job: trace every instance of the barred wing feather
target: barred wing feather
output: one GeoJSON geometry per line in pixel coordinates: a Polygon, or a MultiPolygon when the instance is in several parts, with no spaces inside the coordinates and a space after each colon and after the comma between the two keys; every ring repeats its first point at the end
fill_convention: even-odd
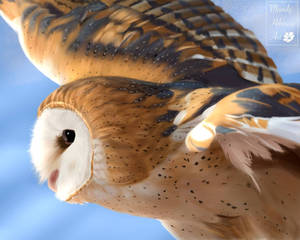
{"type": "Polygon", "coordinates": [[[154,82],[168,82],[186,80],[203,82],[204,86],[246,85],[250,82],[263,83],[280,83],[281,79],[273,62],[262,45],[251,31],[245,29],[219,7],[209,0],[148,0],[138,1],[134,0],[100,1],[72,1],[68,0],[60,1],[53,0],[25,1],[17,0],[13,1],[3,0],[0,4],[1,13],[17,30],[22,46],[30,60],[45,74],[51,79],[60,84],[83,78],[98,76],[120,76],[154,82]],[[231,72],[226,76],[225,71],[231,72]]]}

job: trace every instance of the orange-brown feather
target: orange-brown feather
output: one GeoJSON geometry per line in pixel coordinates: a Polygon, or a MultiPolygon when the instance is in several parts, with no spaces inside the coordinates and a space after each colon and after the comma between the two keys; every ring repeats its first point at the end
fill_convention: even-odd
{"type": "Polygon", "coordinates": [[[240,77],[254,82],[265,83],[282,82],[274,63],[268,56],[264,48],[251,32],[245,29],[210,1],[197,1],[193,0],[185,1],[111,1],[94,2],[88,1],[64,1],[64,5],[55,0],[29,1],[19,1],[8,11],[8,1],[4,0],[0,7],[5,15],[24,16],[19,33],[24,49],[35,65],[50,78],[61,84],[84,78],[98,76],[121,76],[153,82],[169,82],[189,78],[201,81],[201,76],[206,73],[225,65],[231,66],[239,73],[240,77]],[[156,51],[149,46],[157,41],[163,41],[156,51]],[[190,58],[196,55],[202,56],[194,63],[190,63],[190,58]],[[182,66],[189,63],[193,75],[182,66]],[[148,35],[152,36],[145,42],[141,39],[148,35]],[[199,68],[200,63],[205,66],[199,68]],[[102,23],[96,22],[102,19],[102,23]],[[90,30],[87,24],[91,24],[90,30]],[[244,51],[248,51],[247,56],[244,51]]]}

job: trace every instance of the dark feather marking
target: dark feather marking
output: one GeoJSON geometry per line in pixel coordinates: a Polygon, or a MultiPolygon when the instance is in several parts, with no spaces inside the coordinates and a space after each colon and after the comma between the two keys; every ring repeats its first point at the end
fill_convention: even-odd
{"type": "Polygon", "coordinates": [[[188,3],[182,0],[177,1],[181,4],[180,5],[184,7],[184,8],[188,8],[191,7],[188,3]]]}
{"type": "Polygon", "coordinates": [[[217,216],[221,218],[228,219],[235,219],[241,217],[239,216],[227,216],[219,214],[217,216]]]}
{"type": "Polygon", "coordinates": [[[265,58],[262,56],[260,56],[260,58],[262,62],[265,66],[269,67],[269,65],[265,58]]]}
{"type": "MultiPolygon", "coordinates": [[[[61,18],[68,18],[72,19],[68,22],[54,27],[50,29],[49,34],[52,34],[56,32],[57,31],[63,31],[63,41],[65,41],[70,33],[72,31],[73,31],[80,22],[80,21],[84,15],[85,11],[85,8],[81,7],[77,7],[79,8],[74,9],[67,14],[62,16],[61,18]]],[[[48,26],[49,25],[45,26],[48,27],[48,26]]]]}
{"type": "MultiPolygon", "coordinates": [[[[259,51],[258,50],[258,47],[257,42],[250,38],[245,35],[244,35],[246,40],[251,44],[255,52],[259,51]]],[[[240,32],[242,32],[241,30],[240,32]]]]}
{"type": "MultiPolygon", "coordinates": [[[[180,53],[174,46],[164,47],[164,41],[161,37],[149,44],[151,37],[156,34],[152,32],[148,32],[140,37],[135,41],[131,43],[126,47],[122,48],[121,46],[115,48],[113,45],[105,46],[100,43],[93,44],[90,42],[88,42],[88,49],[87,54],[91,49],[96,57],[102,54],[113,54],[111,55],[120,54],[126,54],[130,56],[135,60],[138,58],[142,57],[145,59],[152,59],[153,63],[160,63],[165,62],[171,65],[175,65],[179,61],[180,53]]],[[[124,45],[124,43],[120,45],[124,45]]],[[[79,43],[76,44],[79,45],[79,43]]]]}
{"type": "Polygon", "coordinates": [[[107,25],[109,22],[110,21],[108,17],[107,17],[96,20],[93,18],[88,19],[84,24],[81,29],[79,34],[75,41],[69,46],[69,49],[73,51],[77,51],[77,50],[84,41],[85,41],[93,34],[98,30],[103,27],[107,25]]]}
{"type": "Polygon", "coordinates": [[[78,18],[81,19],[87,12],[91,13],[95,13],[103,10],[107,8],[107,5],[100,1],[97,1],[97,2],[89,4],[89,5],[82,7],[78,7],[72,10],[68,13],[67,14],[62,16],[64,18],[68,18],[72,17],[78,19],[78,18]]]}
{"type": "Polygon", "coordinates": [[[174,16],[176,19],[181,19],[182,21],[183,17],[182,19],[182,14],[180,12],[176,12],[175,11],[174,16]]]}
{"type": "Polygon", "coordinates": [[[194,27],[193,23],[186,19],[182,19],[183,22],[187,28],[193,30],[191,29],[195,29],[195,25],[194,27]]]}
{"type": "Polygon", "coordinates": [[[236,57],[234,51],[231,49],[228,50],[231,60],[232,59],[236,59],[236,57]]]}
{"type": "Polygon", "coordinates": [[[203,35],[207,37],[210,37],[208,32],[205,30],[204,30],[202,26],[200,26],[196,28],[195,31],[197,35],[203,35]]]}
{"type": "Polygon", "coordinates": [[[103,52],[103,56],[107,55],[105,54],[112,56],[114,56],[119,53],[118,52],[119,49],[115,47],[110,43],[111,44],[106,45],[104,50],[103,52]]]}
{"type": "Polygon", "coordinates": [[[33,31],[37,23],[37,18],[42,15],[45,11],[44,9],[40,9],[36,11],[35,11],[31,17],[29,24],[29,30],[33,31]]]}
{"type": "MultiPolygon", "coordinates": [[[[150,82],[143,81],[135,79],[121,77],[107,76],[106,75],[105,79],[109,80],[110,84],[115,84],[119,86],[125,86],[122,88],[126,88],[126,90],[132,90],[133,87],[136,91],[138,88],[138,92],[146,94],[150,96],[155,95],[159,98],[168,98],[173,96],[173,92],[172,94],[171,91],[173,88],[174,90],[191,91],[196,89],[206,87],[201,82],[191,81],[182,81],[166,83],[161,84],[150,82]]],[[[95,78],[91,78],[89,79],[93,79],[95,78]]]]}
{"type": "MultiPolygon", "coordinates": [[[[66,18],[70,18],[70,22],[62,24],[57,26],[53,28],[49,31],[49,35],[57,31],[63,31],[63,41],[65,41],[70,33],[75,29],[78,24],[82,24],[85,20],[87,21],[91,21],[92,17],[88,18],[90,19],[85,19],[86,13],[92,13],[103,10],[108,7],[103,3],[101,2],[96,2],[98,3],[93,3],[88,5],[84,7],[78,7],[72,10],[68,13],[64,15],[60,15],[62,14],[56,10],[55,9],[57,8],[51,7],[51,4],[46,6],[50,7],[49,8],[51,14],[55,14],[55,16],[47,17],[43,19],[40,25],[40,30],[43,34],[46,31],[52,20],[59,17],[63,19],[66,18]]],[[[82,38],[84,36],[80,35],[81,31],[78,37],[78,38],[82,38]]],[[[84,31],[88,31],[85,28],[84,31]]]]}
{"type": "Polygon", "coordinates": [[[273,82],[276,83],[276,76],[273,70],[270,70],[270,71],[272,78],[273,82]]]}
{"type": "Polygon", "coordinates": [[[258,46],[256,42],[257,41],[255,41],[251,38],[250,38],[240,29],[235,27],[233,22],[228,22],[228,24],[232,25],[237,32],[242,36],[243,36],[243,39],[247,40],[252,46],[252,47],[256,53],[258,50],[258,46]]]}
{"type": "Polygon", "coordinates": [[[165,7],[162,7],[160,10],[165,14],[172,12],[173,12],[173,10],[169,8],[165,7]]]}
{"type": "Polygon", "coordinates": [[[164,40],[161,38],[158,39],[153,42],[148,46],[147,45],[147,49],[144,50],[144,56],[146,59],[151,58],[156,58],[158,54],[164,47],[164,40]]]}
{"type": "Polygon", "coordinates": [[[246,51],[247,60],[251,63],[253,62],[253,58],[251,53],[248,51],[246,51]]]}
{"type": "Polygon", "coordinates": [[[174,32],[175,33],[181,33],[182,32],[181,28],[180,28],[173,24],[165,24],[165,27],[170,30],[174,32]]]}
{"type": "Polygon", "coordinates": [[[207,23],[208,24],[213,24],[213,22],[207,15],[206,13],[204,16],[203,14],[203,18],[207,23]]]}
{"type": "Polygon", "coordinates": [[[222,38],[219,38],[216,42],[218,48],[225,48],[226,46],[222,38]]]}
{"type": "Polygon", "coordinates": [[[184,77],[183,80],[190,79],[194,79],[195,76],[202,76],[206,69],[210,68],[212,66],[212,62],[208,60],[201,59],[188,59],[183,62],[179,64],[176,68],[174,72],[174,76],[182,76],[184,77]]]}
{"type": "Polygon", "coordinates": [[[125,34],[129,32],[137,32],[141,35],[144,35],[144,31],[142,27],[136,27],[134,23],[133,23],[127,28],[129,29],[125,29],[127,30],[122,33],[125,34]]]}
{"type": "Polygon", "coordinates": [[[146,50],[146,48],[152,36],[152,32],[149,32],[143,35],[139,38],[133,42],[131,42],[128,46],[124,48],[125,53],[132,54],[130,55],[138,56],[143,55],[146,50]]]}
{"type": "Polygon", "coordinates": [[[66,41],[70,33],[75,29],[78,24],[78,22],[75,18],[75,20],[73,20],[67,23],[59,25],[53,28],[49,31],[49,35],[55,33],[53,32],[62,31],[63,33],[62,42],[66,41]]]}
{"type": "Polygon", "coordinates": [[[44,7],[48,9],[49,13],[55,15],[56,17],[60,17],[64,15],[65,14],[53,5],[54,4],[49,3],[45,3],[44,7]]]}
{"type": "Polygon", "coordinates": [[[156,121],[159,123],[162,122],[172,122],[179,112],[180,111],[173,111],[169,110],[166,114],[159,116],[156,121]]]}
{"type": "Polygon", "coordinates": [[[39,26],[39,28],[38,26],[40,32],[44,34],[47,30],[52,21],[56,19],[56,16],[49,16],[45,17],[40,21],[39,26]]]}
{"type": "Polygon", "coordinates": [[[171,89],[172,83],[168,84],[158,84],[150,82],[147,82],[139,80],[120,77],[105,77],[105,79],[109,80],[110,84],[114,84],[118,86],[119,90],[123,91],[127,91],[131,93],[140,93],[144,95],[145,96],[155,96],[159,99],[167,99],[173,97],[174,93],[171,89]]]}
{"type": "Polygon", "coordinates": [[[23,22],[27,19],[29,15],[35,11],[38,7],[36,6],[32,6],[27,8],[23,11],[22,18],[21,22],[22,21],[23,22]]]}
{"type": "Polygon", "coordinates": [[[259,67],[258,72],[257,80],[261,82],[262,82],[264,77],[263,76],[263,71],[262,67],[259,67]]]}
{"type": "Polygon", "coordinates": [[[222,33],[224,36],[225,37],[227,37],[229,39],[227,35],[227,34],[226,30],[220,27],[218,23],[216,23],[212,25],[215,26],[215,29],[222,33]]]}
{"type": "Polygon", "coordinates": [[[143,15],[142,18],[144,20],[149,20],[151,23],[156,25],[157,26],[164,26],[168,24],[167,22],[161,19],[157,19],[155,15],[149,14],[151,15],[143,15]]]}
{"type": "Polygon", "coordinates": [[[105,46],[103,44],[99,43],[93,44],[88,42],[88,45],[90,45],[90,47],[95,57],[97,57],[104,52],[105,46]]]}
{"type": "Polygon", "coordinates": [[[212,97],[209,101],[209,102],[201,106],[200,106],[199,110],[195,113],[193,115],[191,118],[195,118],[198,116],[199,116],[206,110],[210,107],[214,105],[222,99],[232,93],[236,91],[236,89],[226,88],[223,89],[219,88],[214,88],[216,89],[211,89],[214,95],[212,97]]]}
{"type": "Polygon", "coordinates": [[[210,87],[223,87],[230,88],[241,89],[249,87],[256,86],[257,84],[253,82],[248,81],[242,78],[238,73],[233,67],[229,65],[224,65],[226,66],[219,67],[207,72],[202,76],[200,77],[199,81],[201,81],[205,86],[210,87]]]}
{"type": "Polygon", "coordinates": [[[231,42],[235,45],[234,46],[240,50],[243,50],[243,48],[239,43],[236,38],[230,38],[231,42]]]}
{"type": "Polygon", "coordinates": [[[300,116],[300,106],[298,103],[292,102],[292,105],[285,105],[280,103],[280,99],[289,98],[290,94],[286,92],[281,91],[281,92],[274,95],[275,96],[270,96],[262,92],[260,89],[255,88],[253,89],[249,89],[242,92],[237,95],[238,99],[234,101],[243,107],[248,110],[244,113],[259,117],[283,117],[300,116]],[[253,100],[258,101],[253,103],[253,100]],[[252,101],[247,100],[251,99],[252,101]],[[264,105],[268,104],[269,106],[264,105]]]}
{"type": "Polygon", "coordinates": [[[155,64],[157,62],[166,62],[170,65],[174,65],[177,61],[178,62],[180,56],[180,52],[175,50],[177,49],[173,46],[170,46],[166,48],[159,52],[154,60],[155,64]]]}
{"type": "Polygon", "coordinates": [[[159,7],[159,4],[154,0],[147,0],[148,4],[153,8],[159,7]]]}
{"type": "Polygon", "coordinates": [[[157,92],[156,97],[160,99],[165,99],[170,98],[174,95],[173,91],[172,91],[168,89],[162,89],[158,94],[157,92]]]}
{"type": "Polygon", "coordinates": [[[162,131],[162,136],[165,137],[167,137],[171,135],[177,128],[177,127],[178,126],[174,125],[168,128],[163,132],[162,131]]]}
{"type": "MultiPolygon", "coordinates": [[[[206,45],[201,41],[197,41],[190,35],[188,33],[182,32],[181,28],[180,28],[173,24],[167,22],[161,19],[158,19],[156,16],[152,15],[143,15],[142,18],[144,20],[148,20],[153,24],[157,26],[163,26],[169,30],[170,30],[175,33],[182,33],[185,37],[187,41],[191,41],[195,43],[200,46],[203,50],[211,52],[214,56],[216,58],[221,58],[225,59],[223,54],[216,51],[210,46],[206,45]]],[[[197,34],[205,34],[206,36],[210,36],[207,32],[203,32],[201,27],[195,30],[197,34]]],[[[179,3],[183,6],[193,9],[187,2],[183,1],[179,1],[179,3]]],[[[183,20],[180,16],[181,15],[177,15],[177,17],[183,20]]],[[[197,12],[198,15],[201,15],[200,12],[197,12]]],[[[191,24],[187,23],[191,28],[191,24]]],[[[206,21],[211,21],[210,19],[206,21]]],[[[175,16],[176,12],[174,15],[175,16]]],[[[193,29],[195,28],[194,26],[193,29]]]]}
{"type": "Polygon", "coordinates": [[[179,90],[192,90],[200,88],[203,88],[207,86],[201,82],[195,81],[179,81],[177,82],[173,82],[165,84],[162,84],[162,86],[167,88],[179,90]]]}

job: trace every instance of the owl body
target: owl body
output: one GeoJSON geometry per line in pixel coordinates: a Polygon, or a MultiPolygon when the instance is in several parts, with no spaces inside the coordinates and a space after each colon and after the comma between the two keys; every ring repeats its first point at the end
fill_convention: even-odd
{"type": "MultiPolygon", "coordinates": [[[[86,127],[84,141],[88,138],[89,159],[85,157],[84,149],[80,147],[79,161],[72,160],[74,172],[64,170],[63,162],[59,168],[61,179],[69,179],[72,183],[80,180],[78,173],[82,174],[84,168],[89,170],[84,180],[78,181],[79,185],[70,185],[70,191],[66,192],[66,180],[56,182],[56,195],[59,199],[73,203],[93,202],[113,210],[130,214],[158,219],[177,239],[248,239],[268,238],[273,239],[297,239],[298,211],[294,211],[299,199],[297,167],[298,153],[274,153],[272,161],[254,158],[251,169],[255,172],[255,178],[237,169],[220,147],[221,142],[214,142],[207,150],[200,152],[191,152],[187,147],[184,140],[194,124],[195,119],[180,125],[179,121],[184,119],[178,112],[186,111],[191,105],[192,97],[207,95],[209,91],[202,89],[170,88],[166,98],[161,98],[161,92],[165,93],[167,89],[158,87],[151,95],[147,84],[132,80],[122,80],[110,77],[79,80],[66,85],[57,90],[44,101],[39,110],[40,115],[37,125],[42,121],[45,112],[60,109],[62,113],[61,120],[49,121],[49,125],[56,126],[56,122],[65,122],[69,114],[78,116],[86,127]],[[136,101],[144,90],[149,93],[143,100],[136,101]],[[291,160],[290,165],[285,163],[284,158],[291,160]],[[83,94],[81,98],[77,98],[79,93],[83,94]],[[169,111],[178,111],[172,115],[169,111]],[[174,128],[174,122],[179,125],[174,128]],[[286,182],[292,183],[287,187],[286,182]]],[[[34,135],[31,152],[36,153],[44,139],[34,135]]],[[[211,105],[197,118],[202,118],[214,111],[217,106],[211,105]]],[[[40,154],[36,159],[33,153],[33,162],[41,162],[40,154]]],[[[65,148],[65,153],[74,152],[73,148],[65,148]]],[[[35,127],[35,131],[43,132],[40,128],[35,127]]],[[[75,127],[68,123],[69,127],[78,131],[75,127]]],[[[49,158],[43,157],[44,161],[49,162],[49,158]]],[[[82,140],[78,133],[77,140],[82,140]]]]}
{"type": "Polygon", "coordinates": [[[67,1],[59,2],[50,0],[32,1],[0,2],[1,13],[16,30],[23,48],[28,57],[43,73],[62,86],[45,99],[39,109],[31,146],[32,161],[42,181],[48,181],[49,188],[55,192],[58,199],[72,203],[92,202],[116,211],[160,220],[165,228],[177,238],[186,240],[211,239],[299,239],[299,174],[300,86],[296,84],[283,84],[275,65],[253,33],[245,29],[221,9],[210,1],[190,0],[122,1],[67,1]]]}

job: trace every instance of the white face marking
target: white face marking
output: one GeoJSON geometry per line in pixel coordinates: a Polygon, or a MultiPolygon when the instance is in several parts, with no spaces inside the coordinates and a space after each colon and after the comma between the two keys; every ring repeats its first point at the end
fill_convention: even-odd
{"type": "Polygon", "coordinates": [[[77,192],[80,188],[84,186],[91,177],[92,173],[92,157],[93,149],[90,136],[89,131],[83,120],[74,112],[70,110],[56,108],[54,109],[45,109],[38,119],[34,127],[30,151],[32,157],[32,161],[36,169],[40,176],[41,181],[45,181],[50,177],[51,173],[57,169],[59,170],[59,175],[56,184],[56,197],[61,200],[66,200],[73,194],[77,192]],[[75,131],[75,139],[69,146],[64,149],[58,144],[58,139],[67,128],[75,131]]]}

